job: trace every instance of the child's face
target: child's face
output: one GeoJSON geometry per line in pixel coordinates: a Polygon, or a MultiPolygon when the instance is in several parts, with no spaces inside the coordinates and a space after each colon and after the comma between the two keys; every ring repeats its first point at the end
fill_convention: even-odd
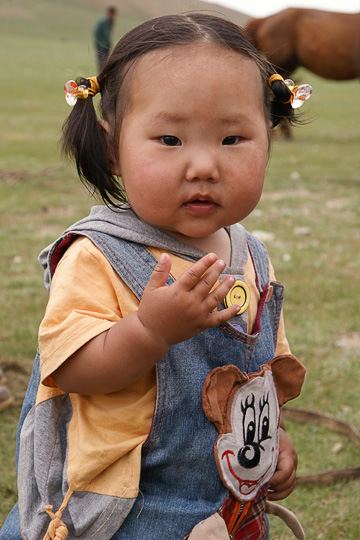
{"type": "Polygon", "coordinates": [[[243,220],[256,206],[261,196],[268,154],[268,129],[264,112],[260,74],[255,63],[241,54],[213,44],[196,44],[187,46],[164,49],[146,54],[137,61],[130,76],[128,91],[129,103],[123,119],[120,135],[118,174],[122,176],[126,192],[134,212],[143,220],[187,242],[187,238],[206,238],[221,228],[243,220]]]}

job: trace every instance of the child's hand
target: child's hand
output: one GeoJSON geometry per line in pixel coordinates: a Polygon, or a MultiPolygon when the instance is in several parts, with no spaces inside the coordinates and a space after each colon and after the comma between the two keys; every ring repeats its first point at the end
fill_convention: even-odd
{"type": "Polygon", "coordinates": [[[225,263],[214,254],[210,253],[195,263],[181,275],[179,279],[170,286],[166,285],[171,267],[171,260],[168,254],[163,254],[152,275],[145,289],[138,311],[138,316],[142,324],[150,335],[168,348],[174,344],[189,339],[198,333],[208,328],[217,326],[235,316],[240,307],[234,305],[224,310],[218,311],[213,311],[222,301],[233,285],[235,280],[230,275],[212,290],[221,273],[225,267],[225,263]]]}
{"type": "Polygon", "coordinates": [[[286,498],[293,490],[295,486],[297,463],[297,455],[294,447],[283,429],[280,426],[279,431],[279,456],[276,470],[269,483],[269,494],[268,496],[269,500],[274,501],[280,500],[286,498]]]}

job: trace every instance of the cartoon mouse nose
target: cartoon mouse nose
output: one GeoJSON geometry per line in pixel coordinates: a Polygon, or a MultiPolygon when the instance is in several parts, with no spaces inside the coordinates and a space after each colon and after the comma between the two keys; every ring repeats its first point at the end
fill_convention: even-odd
{"type": "Polygon", "coordinates": [[[260,445],[257,443],[252,443],[243,447],[239,450],[237,458],[240,465],[246,469],[250,469],[255,468],[259,464],[261,455],[260,449],[260,445]]]}

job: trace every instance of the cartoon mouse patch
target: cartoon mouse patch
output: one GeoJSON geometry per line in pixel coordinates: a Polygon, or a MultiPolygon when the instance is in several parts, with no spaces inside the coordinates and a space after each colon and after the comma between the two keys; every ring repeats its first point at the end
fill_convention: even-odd
{"type": "Polygon", "coordinates": [[[234,364],[216,368],[209,373],[204,383],[202,395],[204,411],[208,419],[215,424],[219,434],[214,446],[215,458],[220,476],[224,484],[238,500],[247,501],[254,499],[259,490],[274,474],[278,460],[279,446],[279,431],[280,411],[283,404],[299,395],[305,376],[305,367],[293,355],[284,355],[273,358],[269,363],[262,366],[258,372],[243,374],[234,364]]]}

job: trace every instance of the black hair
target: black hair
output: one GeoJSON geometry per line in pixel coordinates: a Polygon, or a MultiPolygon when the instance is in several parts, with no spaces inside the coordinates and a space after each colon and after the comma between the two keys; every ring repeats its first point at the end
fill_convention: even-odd
{"type": "MultiPolygon", "coordinates": [[[[291,92],[283,81],[275,81],[269,86],[269,77],[277,72],[272,64],[268,62],[254,46],[245,31],[240,27],[225,19],[205,13],[189,13],[191,14],[167,15],[149,20],[131,30],[120,39],[97,78],[101,94],[100,109],[101,117],[107,122],[111,129],[110,133],[99,125],[91,96],[84,100],[78,100],[63,127],[62,150],[66,157],[74,159],[80,179],[93,191],[98,191],[105,204],[117,202],[123,203],[127,201],[126,195],[121,182],[112,172],[113,166],[118,160],[119,137],[121,122],[127,106],[128,72],[138,59],[149,52],[163,48],[202,42],[217,43],[248,57],[255,62],[260,72],[263,88],[264,113],[273,127],[282,124],[290,124],[297,121],[290,102],[291,92]]],[[[89,87],[91,82],[81,77],[77,82],[89,87]]]]}

